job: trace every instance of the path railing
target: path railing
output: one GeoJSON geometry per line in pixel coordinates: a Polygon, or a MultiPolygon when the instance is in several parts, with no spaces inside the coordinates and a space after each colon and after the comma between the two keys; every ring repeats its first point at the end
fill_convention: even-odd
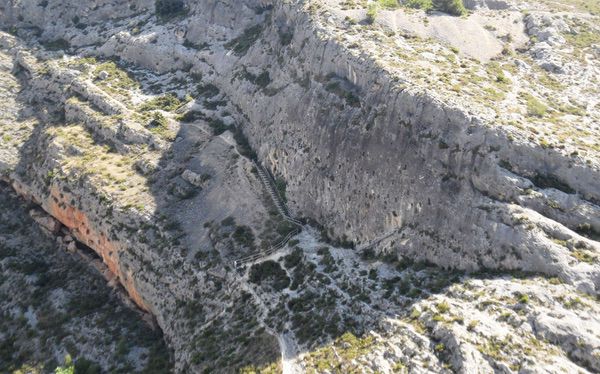
{"type": "MultiPolygon", "coordinates": [[[[260,165],[257,161],[253,160],[254,165],[261,180],[281,216],[287,221],[295,225],[297,227],[276,244],[265,250],[234,260],[233,265],[236,269],[240,268],[247,264],[269,256],[284,247],[292,237],[296,235],[301,231],[303,224],[299,221],[290,216],[286,205],[276,188],[271,174],[260,165]]],[[[386,239],[399,232],[398,228],[385,233],[374,239],[356,248],[360,251],[373,247],[386,239]]]]}
{"type": "Polygon", "coordinates": [[[378,244],[384,240],[399,232],[400,229],[396,228],[383,234],[376,238],[372,239],[372,240],[357,247],[356,246],[356,250],[361,251],[365,250],[366,249],[371,248],[378,244]]]}
{"type": "Polygon", "coordinates": [[[236,269],[242,267],[247,264],[269,256],[287,245],[287,244],[292,237],[300,233],[301,229],[300,228],[296,228],[291,232],[283,239],[276,244],[272,246],[266,250],[243,257],[235,260],[233,264],[236,269]]]}
{"type": "Polygon", "coordinates": [[[285,220],[296,225],[302,226],[302,223],[290,216],[289,211],[282,197],[281,197],[269,172],[260,165],[257,161],[253,161],[254,165],[261,180],[263,184],[267,190],[273,201],[279,213],[283,216],[285,220]]]}
{"type": "Polygon", "coordinates": [[[246,264],[253,262],[265,257],[269,256],[287,245],[290,239],[301,231],[303,224],[298,220],[290,216],[289,211],[283,199],[279,194],[275,186],[273,179],[268,171],[263,168],[257,161],[253,160],[254,165],[257,171],[258,176],[269,194],[277,210],[284,220],[296,226],[293,231],[289,233],[281,240],[272,246],[265,250],[234,260],[233,263],[234,268],[238,269],[246,264]]]}

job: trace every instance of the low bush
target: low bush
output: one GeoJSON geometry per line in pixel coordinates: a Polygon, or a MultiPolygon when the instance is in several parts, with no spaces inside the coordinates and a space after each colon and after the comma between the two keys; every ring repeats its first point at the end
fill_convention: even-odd
{"type": "Polygon", "coordinates": [[[433,9],[446,13],[457,16],[461,16],[467,13],[467,11],[464,5],[462,0],[432,0],[432,5],[433,9]]]}
{"type": "Polygon", "coordinates": [[[83,357],[76,360],[74,367],[74,374],[100,374],[102,371],[100,365],[83,357]]]}
{"type": "Polygon", "coordinates": [[[183,13],[185,10],[185,4],[183,0],[156,0],[155,5],[156,14],[163,18],[170,18],[183,13]]]}
{"type": "Polygon", "coordinates": [[[378,2],[381,6],[382,7],[388,9],[394,9],[398,8],[399,5],[398,0],[379,0],[378,2]]]}
{"type": "Polygon", "coordinates": [[[432,0],[406,0],[404,3],[405,6],[411,8],[417,9],[421,9],[426,11],[432,9],[433,5],[432,4],[432,0]]]}
{"type": "Polygon", "coordinates": [[[304,257],[301,249],[297,248],[294,251],[288,255],[284,257],[284,264],[286,268],[290,269],[295,267],[300,264],[303,260],[304,257]]]}
{"type": "Polygon", "coordinates": [[[547,112],[548,108],[547,106],[535,97],[529,94],[525,94],[524,97],[526,101],[527,113],[528,116],[537,117],[544,117],[547,112]]]}
{"type": "Polygon", "coordinates": [[[283,270],[278,262],[270,260],[259,264],[253,265],[250,271],[249,278],[250,282],[257,284],[261,284],[266,281],[276,290],[280,291],[288,287],[291,282],[284,269],[283,270]]]}
{"type": "Polygon", "coordinates": [[[233,239],[239,244],[246,247],[254,248],[255,238],[253,232],[251,228],[247,226],[237,226],[232,235],[233,239]]]}
{"type": "Polygon", "coordinates": [[[225,131],[229,130],[229,126],[228,126],[220,119],[212,119],[212,118],[207,120],[210,127],[211,127],[213,135],[216,136],[223,134],[225,131]]]}
{"type": "Polygon", "coordinates": [[[202,85],[198,86],[196,92],[199,96],[202,96],[206,98],[211,98],[219,94],[220,90],[215,85],[208,83],[210,84],[202,85]]]}
{"type": "Polygon", "coordinates": [[[372,24],[374,23],[378,13],[378,5],[375,3],[373,3],[369,5],[367,9],[366,19],[368,24],[372,24]]]}
{"type": "Polygon", "coordinates": [[[172,93],[157,97],[141,105],[140,110],[145,111],[158,110],[169,111],[173,111],[180,107],[183,103],[172,93]]]}

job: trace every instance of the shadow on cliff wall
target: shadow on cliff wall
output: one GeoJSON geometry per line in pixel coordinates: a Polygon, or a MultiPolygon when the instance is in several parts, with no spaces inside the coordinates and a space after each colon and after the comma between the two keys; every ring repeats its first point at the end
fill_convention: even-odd
{"type": "MultiPolygon", "coordinates": [[[[249,280],[259,293],[283,295],[287,291],[297,294],[290,298],[280,298],[271,304],[265,320],[269,330],[277,335],[285,355],[290,354],[288,336],[293,333],[301,345],[305,347],[286,359],[292,359],[303,353],[323,354],[333,342],[344,351],[348,342],[362,344],[371,331],[385,333],[385,324],[389,319],[405,318],[409,319],[414,305],[422,301],[445,293],[453,284],[461,284],[467,279],[488,279],[511,277],[522,279],[532,278],[537,275],[507,271],[501,272],[485,271],[463,278],[463,272],[445,270],[430,264],[423,263],[399,262],[395,258],[386,263],[366,251],[361,258],[365,267],[356,278],[350,279],[339,267],[327,248],[329,244],[321,242],[322,248],[317,251],[319,261],[309,260],[298,247],[278,262],[268,260],[249,268],[249,280]],[[394,270],[393,276],[387,271],[378,271],[379,267],[394,270]]],[[[261,346],[245,335],[250,325],[238,327],[241,335],[231,336],[227,331],[235,322],[235,316],[223,316],[227,323],[208,330],[207,335],[194,340],[197,350],[191,361],[195,369],[219,372],[220,361],[214,359],[212,345],[216,344],[220,350],[238,349],[238,354],[248,354],[244,347],[253,346],[252,355],[244,357],[243,364],[257,368],[266,367],[278,358],[280,352],[274,352],[272,344],[261,346]]],[[[182,138],[166,152],[160,164],[179,163],[178,174],[184,171],[187,160],[183,148],[186,141],[195,142],[189,138],[191,129],[188,125],[183,125],[176,138],[182,138]]],[[[441,340],[434,337],[432,328],[426,326],[424,333],[431,339],[430,351],[435,353],[443,364],[449,362],[452,351],[436,349],[441,340]]],[[[261,309],[246,291],[238,290],[236,297],[243,305],[244,311],[260,315],[261,309]]],[[[176,220],[179,209],[171,202],[156,211],[167,212],[176,220]]],[[[165,183],[154,185],[153,190],[161,196],[165,189],[165,183]]],[[[222,269],[225,263],[215,265],[213,269],[222,269]]],[[[257,320],[247,320],[246,323],[254,324],[257,320]]],[[[185,202],[186,198],[180,198],[178,204],[185,202]]],[[[292,342],[291,353],[295,350],[292,342]]]]}
{"type": "MultiPolygon", "coordinates": [[[[107,324],[102,326],[121,348],[119,352],[128,352],[130,348],[127,344],[137,344],[148,348],[147,365],[141,372],[150,373],[165,373],[172,365],[169,350],[165,343],[160,329],[151,329],[141,318],[142,313],[135,313],[121,304],[114,292],[105,282],[104,278],[98,276],[94,285],[87,284],[87,289],[81,291],[81,300],[74,300],[65,306],[67,315],[57,316],[52,323],[48,322],[48,326],[39,326],[39,333],[48,327],[49,338],[56,338],[60,344],[66,344],[68,352],[73,359],[76,370],[94,370],[95,363],[86,360],[86,351],[80,351],[77,346],[65,341],[71,337],[60,330],[62,324],[69,323],[70,319],[79,317],[92,318],[98,317],[103,321],[113,320],[125,326],[123,331],[115,330],[107,324]],[[123,308],[110,307],[115,303],[119,303],[123,308]],[[131,336],[132,331],[137,333],[139,329],[139,335],[131,336]]],[[[50,100],[43,100],[39,91],[32,95],[28,73],[23,69],[16,66],[15,73],[22,87],[15,99],[22,107],[15,120],[34,123],[31,134],[18,150],[18,162],[14,170],[20,182],[29,185],[42,186],[46,195],[41,198],[49,197],[49,176],[40,176],[38,169],[44,158],[39,152],[47,149],[48,137],[45,133],[46,128],[64,125],[64,107],[50,100]]],[[[73,265],[68,267],[67,273],[61,275],[61,280],[65,281],[72,278],[79,278],[81,272],[92,273],[96,278],[96,272],[78,258],[70,257],[67,261],[75,261],[73,265]]],[[[55,369],[51,366],[60,364],[55,361],[53,354],[49,361],[36,363],[31,361],[32,357],[20,357],[18,362],[7,362],[16,367],[25,363],[34,367],[43,364],[50,370],[55,369]]],[[[60,281],[45,285],[43,292],[47,297],[60,288],[60,281]],[[54,285],[55,289],[49,288],[54,285]]],[[[64,270],[48,267],[39,276],[45,279],[56,279],[55,271],[64,270]]],[[[24,196],[33,199],[33,203],[40,205],[39,196],[24,196]]],[[[130,362],[124,367],[124,372],[131,372],[130,362]]],[[[122,362],[121,358],[115,358],[112,363],[122,362]]]]}
{"type": "MultiPolygon", "coordinates": [[[[291,330],[302,344],[311,352],[348,335],[363,336],[370,331],[380,331],[386,320],[409,314],[413,304],[442,292],[450,285],[461,282],[460,273],[446,271],[422,264],[393,264],[399,272],[393,277],[383,277],[376,271],[367,271],[354,279],[344,281],[326,250],[319,252],[319,267],[301,255],[284,259],[285,272],[280,266],[268,262],[251,270],[251,280],[265,292],[281,293],[289,288],[298,293],[296,297],[271,306],[271,313],[267,316],[267,325],[275,332],[284,336],[291,330]],[[427,271],[428,278],[415,276],[419,271],[427,271]],[[388,310],[383,309],[390,299],[392,304],[388,310]]],[[[222,271],[228,264],[218,254],[209,255],[211,241],[205,235],[195,236],[198,231],[206,233],[204,212],[198,208],[203,198],[198,189],[180,176],[195,160],[197,148],[214,139],[215,134],[207,123],[203,122],[199,128],[186,123],[182,125],[173,142],[166,148],[158,162],[158,171],[146,181],[156,204],[153,218],[175,222],[187,236],[180,239],[184,242],[186,261],[195,263],[208,260],[209,264],[205,269],[222,271]],[[199,256],[198,242],[209,247],[199,256]]],[[[248,366],[262,367],[276,361],[280,354],[275,348],[275,339],[266,340],[265,333],[247,334],[257,328],[260,309],[248,292],[238,289],[231,292],[230,308],[224,310],[219,321],[207,327],[208,321],[187,326],[175,322],[174,333],[180,335],[193,334],[202,325],[203,333],[188,342],[194,346],[190,360],[194,368],[216,372],[248,366]]],[[[59,125],[65,121],[60,107],[51,102],[39,101],[33,111],[25,88],[19,98],[26,108],[22,117],[35,117],[39,123],[20,151],[20,162],[15,171],[30,183],[36,175],[32,170],[32,164],[38,161],[35,150],[43,149],[44,129],[52,123],[59,125]]],[[[190,289],[190,300],[175,300],[184,307],[176,312],[178,316],[216,314],[205,309],[214,307],[207,303],[202,306],[203,298],[217,297],[219,292],[218,280],[213,280],[215,294],[210,294],[206,290],[190,289]]],[[[445,361],[447,352],[438,352],[440,360],[445,361]]],[[[365,263],[375,262],[375,258],[365,257],[365,263]]],[[[492,273],[475,278],[495,277],[492,273]]],[[[145,89],[144,93],[155,95],[154,91],[145,89]]],[[[432,351],[437,340],[432,338],[432,351]]],[[[169,253],[160,253],[166,258],[169,253]]]]}
{"type": "MultiPolygon", "coordinates": [[[[186,284],[176,300],[171,300],[176,306],[175,310],[162,310],[170,316],[166,318],[171,334],[166,340],[179,339],[192,346],[199,346],[192,359],[193,364],[211,371],[220,371],[216,365],[241,367],[251,365],[263,365],[275,360],[279,355],[276,342],[263,331],[258,331],[254,305],[248,295],[238,290],[231,293],[233,311],[218,310],[219,313],[211,313],[209,303],[201,303],[202,299],[213,297],[219,299],[215,292],[225,293],[227,285],[217,277],[210,281],[212,290],[192,289],[186,284]],[[206,324],[205,315],[225,313],[224,323],[214,323],[216,327],[203,330],[202,336],[191,341],[195,327],[206,324]],[[252,331],[253,339],[261,344],[242,344],[236,347],[240,337],[245,331],[252,331]],[[241,352],[232,358],[232,346],[241,352]],[[236,330],[232,330],[231,325],[241,324],[236,330]],[[187,319],[188,324],[174,322],[187,319]],[[179,338],[187,335],[189,339],[179,338]]],[[[203,122],[200,126],[183,125],[176,137],[162,152],[156,172],[145,178],[149,193],[153,196],[156,206],[149,221],[167,222],[166,226],[177,234],[170,245],[158,241],[153,243],[159,259],[164,259],[164,263],[140,263],[143,270],[160,269],[166,273],[159,274],[162,280],[167,272],[164,266],[170,258],[167,248],[183,249],[182,254],[192,268],[202,261],[207,269],[216,269],[219,274],[229,264],[220,262],[220,257],[211,246],[211,240],[207,237],[209,229],[204,224],[201,189],[182,178],[183,172],[193,164],[198,167],[196,150],[215,138],[210,126],[203,122]]],[[[39,205],[45,199],[51,199],[50,186],[58,182],[60,191],[70,193],[80,181],[62,177],[56,180],[46,171],[49,165],[43,165],[51,138],[46,132],[48,128],[66,125],[63,103],[45,99],[44,95],[33,91],[26,71],[22,69],[16,73],[21,81],[22,89],[17,99],[23,106],[19,120],[33,120],[35,124],[32,133],[19,150],[19,161],[15,168],[18,179],[26,185],[33,185],[41,192],[34,198],[39,205]]],[[[151,361],[155,369],[166,363],[159,361],[166,351],[160,335],[155,335],[157,349],[152,356],[160,359],[151,361]]],[[[75,196],[73,201],[60,203],[75,205],[78,210],[91,217],[92,209],[79,201],[81,197],[75,196]]],[[[232,146],[223,141],[217,150],[237,155],[232,146]]],[[[95,135],[94,143],[108,146],[108,152],[114,151],[112,145],[95,135]]],[[[98,191],[89,191],[89,196],[83,197],[88,201],[99,198],[98,191]]],[[[142,86],[144,94],[156,96],[157,91],[142,86]]],[[[183,263],[177,263],[172,270],[185,272],[183,263]]],[[[190,274],[185,281],[192,283],[197,280],[190,274]]],[[[59,162],[62,155],[56,155],[59,162]]],[[[161,286],[170,286],[166,283],[161,286]]]]}

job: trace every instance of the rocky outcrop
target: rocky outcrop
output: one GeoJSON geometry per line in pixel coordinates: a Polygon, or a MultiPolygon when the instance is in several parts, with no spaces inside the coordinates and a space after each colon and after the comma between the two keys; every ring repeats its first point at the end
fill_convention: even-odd
{"type": "MultiPolygon", "coordinates": [[[[262,159],[287,181],[290,204],[297,214],[308,216],[329,227],[333,236],[364,241],[395,228],[401,229],[388,249],[401,255],[468,270],[491,268],[517,269],[557,275],[576,283],[589,292],[597,292],[598,286],[598,265],[573,264],[567,248],[552,241],[556,236],[587,243],[596,253],[599,246],[573,231],[588,225],[598,232],[599,171],[597,167],[520,139],[515,139],[493,124],[490,118],[469,113],[460,103],[442,102],[429,92],[412,87],[383,71],[372,61],[349,52],[345,46],[327,37],[328,27],[318,18],[296,10],[301,3],[274,3],[269,22],[261,24],[260,37],[242,57],[216,46],[214,55],[205,57],[223,78],[215,80],[229,95],[247,119],[246,131],[262,159]],[[272,81],[260,90],[251,80],[235,78],[242,68],[254,72],[267,71],[272,81]],[[518,223],[518,216],[530,217],[537,230],[518,223]],[[285,32],[294,37],[284,46],[279,36],[285,32]],[[333,84],[341,87],[342,97],[326,88],[333,84]],[[557,227],[549,234],[543,227],[557,227]],[[347,97],[356,97],[357,101],[350,102],[347,97]],[[275,59],[280,63],[266,65],[275,59]]],[[[115,41],[126,49],[113,48],[121,57],[149,67],[156,65],[151,57],[133,53],[144,40],[121,34],[115,41]]],[[[188,55],[187,62],[201,69],[205,67],[195,55],[188,55]]],[[[249,31],[238,29],[234,36],[244,35],[249,31]]]]}
{"type": "MultiPolygon", "coordinates": [[[[217,75],[213,82],[223,89],[240,110],[245,131],[258,152],[275,173],[285,177],[291,207],[296,214],[312,218],[328,227],[332,236],[363,242],[397,228],[400,234],[388,241],[388,250],[399,255],[467,270],[495,268],[516,269],[558,275],[593,293],[598,287],[598,265],[573,264],[567,247],[557,245],[543,228],[558,222],[554,234],[596,249],[598,245],[574,232],[584,226],[598,232],[600,209],[595,202],[600,199],[598,169],[553,149],[545,149],[524,139],[516,139],[494,125],[491,118],[468,113],[462,102],[439,101],[434,94],[409,86],[381,69],[372,61],[352,53],[342,44],[327,37],[329,29],[320,18],[296,11],[302,2],[274,4],[267,21],[261,12],[257,17],[258,27],[237,27],[229,34],[233,41],[254,32],[256,41],[240,54],[222,45],[213,46],[211,54],[198,52],[169,43],[181,39],[175,28],[155,26],[156,50],[144,34],[137,36],[122,32],[109,39],[100,51],[158,70],[173,68],[157,50],[168,45],[178,57],[178,64],[190,66],[193,71],[215,70],[217,75]],[[262,90],[249,78],[239,78],[242,71],[251,77],[266,72],[270,80],[262,90]],[[520,216],[531,218],[536,230],[517,223],[520,216]],[[292,36],[288,44],[281,44],[281,33],[292,36]],[[338,87],[342,94],[330,92],[332,85],[338,87]]],[[[200,44],[208,37],[197,33],[194,25],[206,22],[204,13],[191,13],[185,39],[200,44]]],[[[194,4],[191,10],[210,8],[212,2],[194,4]]],[[[229,7],[229,3],[218,3],[220,15],[229,7]]],[[[234,16],[252,19],[244,11],[237,11],[234,16]]],[[[223,28],[222,20],[216,19],[210,22],[223,28]]]]}
{"type": "MultiPolygon", "coordinates": [[[[512,138],[498,128],[489,126],[490,119],[469,114],[457,104],[443,103],[430,94],[398,83],[370,61],[347,52],[345,46],[324,38],[328,29],[306,13],[293,11],[299,4],[275,4],[267,22],[242,10],[233,16],[263,23],[256,31],[258,40],[242,56],[215,45],[212,55],[194,51],[168,42],[182,40],[177,28],[155,26],[157,43],[149,45],[144,34],[137,36],[122,32],[109,39],[100,51],[161,71],[174,68],[157,49],[169,45],[177,57],[177,64],[191,66],[193,71],[216,70],[219,78],[214,81],[227,92],[247,120],[245,130],[263,160],[287,180],[291,206],[296,212],[327,224],[333,236],[365,241],[396,228],[401,229],[393,250],[402,255],[435,262],[442,258],[443,265],[467,269],[496,268],[523,269],[557,274],[576,282],[583,282],[582,287],[590,291],[596,288],[595,276],[586,281],[571,278],[581,271],[567,271],[566,267],[546,264],[541,258],[554,253],[565,262],[565,250],[547,240],[544,231],[533,233],[506,220],[522,209],[509,204],[517,198],[527,214],[537,212],[564,225],[564,235],[586,241],[572,230],[588,225],[597,231],[598,200],[597,170],[554,151],[512,138]],[[269,73],[272,80],[263,91],[248,79],[238,79],[241,67],[257,77],[261,70],[269,73]],[[327,90],[329,84],[340,85],[347,94],[361,99],[353,105],[327,90]],[[584,216],[561,213],[584,207],[591,213],[584,216]],[[281,45],[281,32],[293,35],[289,44],[281,45]],[[264,61],[286,61],[265,69],[264,61]],[[441,243],[459,256],[440,251],[441,243]],[[533,183],[541,180],[556,181],[555,185],[533,183]],[[535,190],[535,199],[523,195],[530,190],[535,190]]],[[[197,33],[194,25],[208,22],[203,13],[192,13],[184,39],[200,45],[208,37],[197,33]]],[[[229,35],[234,39],[252,28],[235,27],[229,35]]],[[[211,2],[195,4],[190,10],[210,8],[211,2]]],[[[220,2],[218,14],[225,13],[230,4],[220,2]]],[[[223,29],[223,19],[210,21],[223,29]]],[[[256,9],[262,5],[257,3],[243,9],[256,9]]]]}
{"type": "MultiPolygon", "coordinates": [[[[46,27],[44,39],[66,40],[71,51],[119,59],[162,75],[153,82],[169,80],[173,91],[185,90],[172,82],[195,77],[200,87],[189,118],[206,118],[207,122],[184,127],[173,114],[157,125],[135,111],[148,92],[136,92],[135,100],[119,102],[119,92],[109,94],[71,69],[51,61],[42,70],[34,56],[19,51],[15,58],[31,87],[26,100],[47,110],[40,118],[47,125],[64,113],[66,121],[84,124],[63,129],[45,129],[31,138],[32,154],[23,156],[24,164],[5,169],[13,185],[72,230],[75,237],[98,252],[141,307],[153,312],[177,351],[178,370],[191,366],[207,369],[207,358],[183,336],[187,333],[202,339],[192,325],[178,324],[173,316],[184,314],[181,305],[195,305],[192,282],[201,282],[203,295],[214,293],[225,298],[211,306],[201,322],[218,320],[228,302],[245,304],[244,314],[256,304],[265,310],[257,319],[274,336],[265,316],[279,299],[267,306],[239,290],[227,296],[194,261],[198,257],[227,275],[227,261],[254,248],[247,241],[261,231],[268,213],[258,178],[252,174],[252,165],[236,151],[224,121],[208,118],[204,106],[224,106],[248,140],[236,131],[236,140],[256,150],[259,160],[286,183],[286,195],[292,215],[318,222],[330,238],[360,246],[391,232],[395,233],[378,241],[377,252],[399,259],[433,263],[443,268],[473,271],[521,271],[559,278],[588,295],[600,292],[597,234],[600,230],[600,167],[594,153],[581,154],[534,141],[524,133],[506,129],[493,113],[465,96],[447,96],[414,83],[398,66],[385,65],[367,50],[357,47],[362,38],[347,29],[349,21],[337,19],[325,10],[329,2],[247,0],[242,2],[203,0],[189,4],[187,16],[159,21],[144,1],[122,13],[131,19],[105,28],[100,21],[120,6],[109,2],[88,16],[84,29],[62,22],[46,27]],[[112,186],[102,184],[102,172],[85,167],[94,154],[76,164],[68,158],[85,155],[86,148],[101,147],[111,165],[124,164],[141,172],[121,171],[109,176],[125,180],[122,195],[112,186]],[[179,236],[159,217],[164,211],[179,218],[188,252],[179,245],[179,236]],[[166,261],[151,243],[160,242],[173,255],[166,261]],[[208,90],[222,93],[227,105],[205,97],[208,90]],[[181,137],[161,137],[177,121],[181,137]],[[151,193],[138,186],[158,181],[151,193]],[[221,244],[223,237],[232,239],[236,246],[221,244]],[[86,138],[79,146],[68,143],[72,139],[86,138]],[[202,155],[202,161],[194,161],[192,149],[202,155]],[[79,174],[92,176],[74,183],[79,174]],[[119,198],[106,198],[107,190],[119,198]]],[[[434,340],[445,340],[455,367],[475,367],[486,360],[471,347],[460,347],[456,332],[448,332],[426,317],[434,340]]],[[[2,17],[20,28],[46,12],[14,2],[2,17]]],[[[533,16],[526,20],[529,33],[552,43],[562,42],[559,33],[541,27],[540,18],[533,16]]],[[[593,367],[590,349],[576,356],[593,367]]],[[[532,56],[543,61],[545,54],[531,51],[532,56]]],[[[112,79],[109,72],[100,81],[112,79]]],[[[494,79],[506,79],[499,72],[494,79]]]]}
{"type": "MultiPolygon", "coordinates": [[[[237,247],[229,242],[222,243],[232,232],[215,237],[211,234],[226,217],[237,217],[240,224],[258,226],[266,213],[261,202],[260,180],[249,173],[250,161],[233,156],[231,140],[210,135],[208,124],[197,124],[186,129],[186,141],[179,140],[177,157],[170,156],[162,133],[152,132],[126,107],[118,118],[102,102],[107,96],[104,92],[80,90],[88,85],[79,73],[67,65],[50,62],[45,64],[23,50],[13,38],[4,35],[2,40],[14,60],[14,70],[20,78],[20,96],[9,103],[22,109],[22,116],[11,116],[8,120],[19,128],[27,129],[27,135],[5,144],[15,158],[4,158],[0,174],[22,197],[36,204],[68,229],[71,236],[97,253],[108,268],[112,282],[121,284],[131,299],[142,309],[154,315],[169,344],[174,349],[177,371],[193,365],[200,371],[220,364],[218,370],[227,371],[251,362],[273,361],[274,339],[257,325],[252,312],[252,303],[238,288],[218,293],[230,279],[214,281],[206,270],[227,274],[227,261],[222,261],[218,250],[229,251],[237,247]],[[193,336],[207,333],[211,320],[228,323],[229,318],[244,319],[249,325],[247,333],[263,342],[258,348],[240,346],[234,350],[254,350],[252,354],[240,354],[244,359],[233,362],[216,361],[208,353],[205,360],[202,352],[213,348],[196,344],[193,336]],[[180,177],[183,171],[178,168],[189,162],[187,177],[194,173],[203,183],[201,189],[180,177]],[[176,187],[184,183],[191,193],[181,197],[176,196],[176,187]],[[206,301],[199,305],[198,299],[206,292],[206,301]],[[191,215],[191,220],[179,219],[180,215],[191,215]],[[240,214],[249,210],[245,205],[252,206],[252,214],[240,214]],[[35,126],[24,127],[28,121],[35,121],[35,126]],[[226,311],[224,305],[236,305],[226,311]]],[[[237,334],[219,337],[230,342],[226,347],[236,347],[237,334]]],[[[226,330],[217,330],[216,334],[231,334],[226,330]]]]}
{"type": "Polygon", "coordinates": [[[18,198],[7,184],[0,182],[0,267],[2,278],[0,285],[0,311],[3,316],[0,322],[0,372],[22,371],[53,372],[57,365],[62,366],[68,353],[78,367],[91,367],[91,370],[166,371],[172,368],[167,347],[161,340],[160,331],[155,330],[142,321],[142,317],[128,299],[120,299],[120,293],[112,290],[100,274],[104,271],[97,260],[92,260],[68,253],[64,249],[75,243],[67,236],[62,237],[63,229],[57,221],[37,209],[31,209],[28,216],[26,208],[28,204],[18,198]],[[60,232],[50,233],[47,229],[60,232]]]}

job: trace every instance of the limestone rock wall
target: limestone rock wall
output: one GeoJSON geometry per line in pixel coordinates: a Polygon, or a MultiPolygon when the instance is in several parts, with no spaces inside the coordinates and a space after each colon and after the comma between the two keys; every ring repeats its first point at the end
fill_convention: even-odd
{"type": "MultiPolygon", "coordinates": [[[[203,74],[226,93],[238,109],[238,118],[261,160],[286,180],[290,206],[296,215],[312,218],[327,228],[330,236],[365,243],[393,230],[398,231],[379,248],[409,258],[467,270],[496,268],[532,271],[561,276],[593,293],[600,286],[599,266],[572,260],[573,248],[598,248],[597,243],[575,232],[600,232],[600,170],[577,158],[518,139],[511,138],[486,115],[469,112],[469,108],[451,98],[440,99],[434,94],[390,74],[374,60],[348,48],[334,38],[335,31],[310,3],[303,1],[276,2],[260,1],[237,2],[204,0],[192,3],[187,17],[164,24],[151,24],[138,34],[125,30],[98,36],[99,52],[162,72],[184,68],[193,74],[203,74]],[[256,78],[261,75],[269,78],[258,85],[256,78]]],[[[78,40],[78,30],[64,30],[71,40],[78,40]]]]}
{"type": "MultiPolygon", "coordinates": [[[[218,222],[235,212],[236,207],[221,203],[221,199],[233,203],[237,187],[244,192],[244,203],[252,205],[254,215],[245,217],[250,225],[265,214],[260,202],[260,180],[249,178],[250,161],[233,157],[232,145],[220,138],[214,140],[204,128],[194,130],[201,134],[186,140],[193,144],[192,152],[202,152],[208,142],[202,161],[211,164],[211,178],[232,188],[212,188],[206,180],[201,187],[220,198],[210,198],[198,193],[194,203],[173,198],[166,187],[141,188],[136,195],[144,195],[135,206],[124,196],[132,186],[128,180],[136,179],[151,186],[157,179],[166,186],[187,168],[179,169],[194,157],[183,152],[170,164],[163,159],[172,159],[164,141],[124,114],[118,121],[111,117],[114,100],[78,78],[71,70],[51,60],[44,64],[12,38],[3,34],[0,38],[0,45],[12,55],[14,72],[20,79],[17,96],[12,103],[19,111],[6,121],[14,128],[25,128],[23,123],[32,123],[27,134],[9,150],[14,157],[2,158],[0,176],[23,197],[39,206],[68,228],[73,237],[96,252],[136,304],[156,317],[158,323],[174,353],[177,371],[186,372],[191,364],[199,371],[217,364],[212,356],[191,360],[195,356],[202,357],[198,351],[213,348],[195,343],[193,337],[205,333],[201,325],[218,316],[221,323],[226,324],[229,318],[246,318],[249,325],[248,333],[254,332],[265,343],[253,349],[253,354],[239,353],[240,362],[223,362],[218,370],[227,371],[257,360],[273,360],[273,348],[277,343],[267,332],[259,331],[252,312],[253,305],[241,291],[230,287],[226,269],[228,262],[221,260],[209,233],[210,221],[215,218],[218,222]],[[121,194],[107,188],[107,174],[99,175],[102,158],[114,157],[107,165],[112,170],[120,164],[126,163],[128,188],[121,194]],[[155,166],[144,175],[137,174],[134,159],[142,152],[155,166]],[[187,229],[186,225],[193,226],[193,246],[182,231],[187,229]],[[188,214],[194,219],[181,225],[176,216],[188,214]],[[194,205],[188,211],[176,208],[178,204],[194,205]],[[225,310],[226,303],[237,307],[225,310]],[[172,205],[176,215],[169,211],[172,205]]],[[[235,345],[237,336],[231,336],[228,346],[241,350],[250,348],[235,345]]]]}
{"type": "Polygon", "coordinates": [[[599,267],[572,261],[571,248],[558,244],[556,239],[569,241],[585,248],[598,248],[598,244],[572,231],[587,225],[599,231],[600,172],[592,166],[553,150],[531,144],[525,139],[512,139],[493,123],[493,119],[475,115],[450,99],[443,103],[432,94],[391,76],[375,62],[349,51],[326,34],[327,28],[304,12],[293,11],[302,4],[275,3],[271,19],[260,40],[237,64],[236,73],[242,68],[269,72],[272,82],[262,90],[244,79],[224,79],[225,87],[248,119],[248,131],[262,159],[288,181],[288,195],[296,214],[313,218],[332,230],[332,236],[344,237],[363,242],[394,229],[401,232],[387,243],[391,251],[444,266],[470,270],[490,268],[518,269],[562,276],[589,290],[598,290],[599,267]],[[281,33],[294,33],[289,45],[281,45],[281,33]],[[343,92],[332,92],[332,84],[343,92]]]}

